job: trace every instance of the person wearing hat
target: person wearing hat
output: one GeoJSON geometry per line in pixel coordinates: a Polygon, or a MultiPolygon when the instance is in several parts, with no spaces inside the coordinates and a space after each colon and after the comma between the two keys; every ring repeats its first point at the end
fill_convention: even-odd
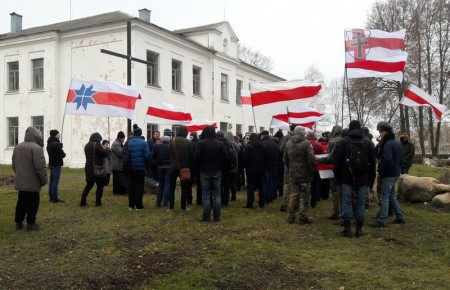
{"type": "Polygon", "coordinates": [[[394,223],[399,224],[404,224],[405,222],[404,215],[396,198],[395,186],[401,171],[402,155],[402,148],[400,142],[395,140],[395,135],[391,126],[386,122],[382,121],[377,124],[377,130],[379,131],[381,139],[379,155],[380,159],[378,166],[378,171],[381,181],[381,187],[380,210],[379,214],[375,223],[370,226],[375,227],[387,227],[387,219],[389,215],[389,207],[391,206],[396,216],[394,223]]]}
{"type": "Polygon", "coordinates": [[[129,184],[128,192],[129,202],[129,210],[144,210],[143,201],[144,185],[146,170],[150,165],[151,159],[151,153],[147,142],[141,138],[142,134],[142,129],[135,124],[133,126],[133,136],[130,137],[127,143],[127,150],[129,157],[130,172],[128,172],[129,184]]]}
{"type": "Polygon", "coordinates": [[[120,195],[127,194],[127,188],[128,190],[127,181],[127,177],[124,173],[123,166],[123,151],[125,139],[125,135],[123,131],[119,131],[115,140],[111,146],[111,162],[110,164],[112,172],[113,178],[113,184],[112,188],[113,194],[120,195]]]}
{"type": "Polygon", "coordinates": [[[61,170],[63,163],[63,159],[66,155],[63,149],[63,145],[60,141],[60,134],[58,130],[54,129],[50,131],[50,135],[47,141],[47,145],[46,149],[49,157],[50,178],[48,191],[49,195],[49,200],[53,203],[64,202],[64,200],[58,198],[58,187],[60,179],[61,174],[61,170]]]}
{"type": "MultiPolygon", "coordinates": [[[[291,188],[289,174],[286,164],[284,164],[283,183],[283,201],[279,211],[283,212],[287,211],[289,203],[291,188]]],[[[286,136],[282,139],[279,146],[280,146],[280,151],[283,156],[284,156],[285,148],[286,143],[293,137],[293,133],[295,129],[296,125],[295,124],[291,124],[290,126],[290,130],[286,136]]]]}
{"type": "Polygon", "coordinates": [[[401,166],[401,174],[408,174],[410,167],[412,166],[413,160],[415,153],[415,148],[413,143],[412,143],[408,134],[402,134],[400,137],[400,142],[402,146],[402,150],[403,160],[401,166]]]}
{"type": "Polygon", "coordinates": [[[287,221],[290,224],[294,223],[297,208],[299,209],[300,221],[301,224],[310,224],[312,221],[308,214],[307,210],[311,192],[311,183],[313,179],[315,168],[317,163],[313,148],[310,142],[306,138],[306,132],[303,127],[297,126],[294,130],[292,139],[286,143],[286,149],[284,152],[284,162],[288,169],[291,186],[291,190],[289,204],[289,215],[287,221]]]}
{"type": "Polygon", "coordinates": [[[361,127],[361,123],[357,120],[352,120],[349,124],[348,132],[342,140],[336,145],[333,159],[335,165],[333,170],[337,184],[341,186],[342,200],[342,217],[344,221],[344,229],[340,234],[344,237],[352,237],[351,223],[354,216],[356,220],[356,229],[355,236],[359,237],[363,234],[362,229],[365,218],[365,202],[368,185],[375,175],[376,161],[374,144],[365,137],[361,127]],[[356,209],[353,208],[353,191],[356,191],[356,209]]]}

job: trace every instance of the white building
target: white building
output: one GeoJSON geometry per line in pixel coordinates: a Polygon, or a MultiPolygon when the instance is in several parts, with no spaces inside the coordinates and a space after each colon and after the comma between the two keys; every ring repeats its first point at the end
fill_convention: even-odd
{"type": "MultiPolygon", "coordinates": [[[[116,118],[64,115],[65,102],[71,78],[101,80],[127,84],[127,60],[100,52],[103,48],[122,54],[127,54],[127,21],[131,21],[131,55],[136,58],[151,61],[152,65],[133,62],[131,72],[132,82],[140,91],[142,98],[137,104],[133,122],[144,127],[146,111],[151,99],[155,99],[183,107],[196,119],[215,120],[222,131],[243,132],[256,132],[264,128],[255,128],[252,116],[243,115],[240,103],[240,90],[249,88],[250,84],[280,81],[284,79],[237,60],[238,39],[228,22],[221,22],[209,25],[175,31],[169,31],[150,22],[150,10],[139,10],[140,17],[136,18],[121,12],[113,12],[75,20],[22,30],[22,16],[11,13],[11,33],[0,34],[0,71],[4,72],[0,80],[0,164],[10,164],[14,146],[22,141],[27,126],[35,126],[43,132],[45,144],[51,129],[60,130],[66,154],[65,165],[71,167],[84,167],[84,146],[93,132],[98,132],[106,139],[114,140],[118,131],[127,131],[127,122],[126,118],[116,118]]],[[[163,130],[169,126],[147,125],[147,139],[153,130],[163,130]]],[[[258,124],[264,124],[268,128],[270,120],[258,120],[258,124]]]]}

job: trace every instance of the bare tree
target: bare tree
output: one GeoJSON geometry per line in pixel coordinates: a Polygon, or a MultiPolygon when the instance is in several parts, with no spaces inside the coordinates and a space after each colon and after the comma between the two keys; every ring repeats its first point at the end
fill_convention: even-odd
{"type": "Polygon", "coordinates": [[[247,47],[244,45],[238,44],[238,48],[237,55],[238,59],[239,59],[255,67],[263,70],[269,72],[273,69],[273,62],[271,58],[261,54],[259,50],[254,50],[251,48],[247,47]]]}

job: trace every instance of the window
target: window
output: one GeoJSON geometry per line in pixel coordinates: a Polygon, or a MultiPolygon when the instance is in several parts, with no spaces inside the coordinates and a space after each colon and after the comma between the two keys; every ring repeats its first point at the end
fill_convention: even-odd
{"type": "Polygon", "coordinates": [[[159,54],[156,53],[151,51],[147,51],[147,61],[152,63],[151,64],[147,64],[147,84],[150,85],[154,86],[158,86],[158,70],[159,58],[159,54]]]}
{"type": "Polygon", "coordinates": [[[196,66],[193,66],[193,94],[199,96],[201,95],[201,89],[200,91],[201,85],[201,68],[196,66]]]}
{"type": "Polygon", "coordinates": [[[240,133],[244,133],[242,131],[242,124],[236,124],[236,134],[240,133]]]}
{"type": "Polygon", "coordinates": [[[19,91],[19,62],[17,61],[13,62],[8,63],[8,68],[9,80],[8,91],[10,92],[14,92],[19,91]]]}
{"type": "Polygon", "coordinates": [[[220,122],[220,131],[225,132],[229,131],[228,130],[228,123],[226,122],[220,122]]]}
{"type": "Polygon", "coordinates": [[[18,144],[18,136],[19,124],[18,117],[12,117],[8,118],[8,133],[9,131],[8,140],[8,145],[9,147],[13,147],[18,144]]]}
{"type": "Polygon", "coordinates": [[[243,82],[241,80],[237,80],[236,85],[236,104],[238,105],[242,105],[241,94],[243,82]]]}
{"type": "Polygon", "coordinates": [[[40,130],[42,134],[43,137],[44,135],[44,117],[42,116],[32,116],[31,118],[32,122],[32,126],[40,130]]]}
{"type": "Polygon", "coordinates": [[[177,131],[179,127],[179,125],[172,125],[172,138],[175,138],[177,135],[177,131]]]}
{"type": "Polygon", "coordinates": [[[152,137],[154,132],[157,131],[159,131],[158,125],[156,124],[147,124],[147,136],[146,140],[151,140],[152,137]]]}
{"type": "Polygon", "coordinates": [[[248,128],[248,132],[253,133],[254,131],[254,126],[249,126],[248,128]]]}
{"type": "Polygon", "coordinates": [[[270,135],[273,136],[273,132],[274,130],[275,129],[271,128],[269,130],[270,135]]]}
{"type": "Polygon", "coordinates": [[[223,101],[227,101],[228,103],[228,75],[224,74],[221,74],[221,100],[223,101]]]}
{"type": "Polygon", "coordinates": [[[44,71],[43,58],[38,58],[40,59],[36,59],[32,60],[33,76],[33,82],[32,86],[33,90],[37,90],[45,88],[44,87],[44,71]]]}
{"type": "Polygon", "coordinates": [[[266,129],[263,127],[258,128],[260,129],[259,132],[260,133],[264,131],[266,129]]]}
{"type": "Polygon", "coordinates": [[[181,92],[181,67],[182,63],[181,62],[176,60],[172,60],[172,90],[175,91],[181,92]]]}

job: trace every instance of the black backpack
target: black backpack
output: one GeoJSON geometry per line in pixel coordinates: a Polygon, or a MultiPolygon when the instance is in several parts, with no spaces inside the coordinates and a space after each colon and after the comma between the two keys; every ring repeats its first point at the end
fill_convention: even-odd
{"type": "Polygon", "coordinates": [[[368,154],[369,150],[368,145],[365,141],[365,139],[354,139],[348,138],[346,145],[346,164],[348,169],[354,180],[361,176],[367,175],[369,172],[369,165],[368,154]]]}
{"type": "Polygon", "coordinates": [[[227,149],[226,147],[228,154],[228,160],[227,165],[229,166],[226,166],[228,170],[230,170],[236,167],[238,163],[238,155],[233,145],[233,144],[229,143],[232,141],[227,141],[229,142],[225,142],[227,149]]]}

